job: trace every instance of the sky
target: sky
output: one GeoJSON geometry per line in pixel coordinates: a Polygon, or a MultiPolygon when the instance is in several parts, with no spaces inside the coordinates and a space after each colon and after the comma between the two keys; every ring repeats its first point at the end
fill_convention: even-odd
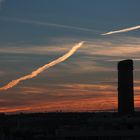
{"type": "Polygon", "coordinates": [[[46,70],[38,75],[38,76],[20,83],[16,86],[7,90],[0,91],[0,112],[38,112],[61,111],[92,111],[117,110],[117,62],[124,59],[134,59],[134,72],[135,94],[135,108],[140,109],[140,48],[140,29],[127,32],[109,35],[105,36],[101,35],[107,32],[140,25],[140,7],[139,9],[140,1],[138,0],[105,0],[107,1],[99,0],[0,0],[0,88],[11,81],[31,73],[31,72],[44,65],[62,56],[66,53],[76,44],[82,41],[86,42],[69,59],[46,70]]]}

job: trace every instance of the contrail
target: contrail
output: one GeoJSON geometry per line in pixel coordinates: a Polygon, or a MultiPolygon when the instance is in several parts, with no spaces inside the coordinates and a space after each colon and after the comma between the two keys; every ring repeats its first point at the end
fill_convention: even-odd
{"type": "Polygon", "coordinates": [[[119,30],[109,32],[101,34],[102,35],[109,35],[119,33],[126,32],[138,29],[140,29],[140,25],[132,27],[119,30]]]}
{"type": "Polygon", "coordinates": [[[43,26],[47,26],[59,28],[70,29],[79,31],[90,32],[99,32],[99,31],[88,28],[82,27],[73,26],[69,25],[60,24],[48,22],[37,21],[35,20],[30,20],[24,19],[14,18],[0,17],[0,19],[6,20],[9,21],[13,21],[21,23],[31,24],[43,26]]]}
{"type": "Polygon", "coordinates": [[[43,72],[44,70],[49,69],[49,68],[54,66],[55,65],[60,63],[61,62],[65,61],[67,59],[76,52],[76,50],[80,48],[84,43],[84,41],[83,41],[79,43],[72,48],[72,49],[62,56],[55,60],[54,60],[51,62],[42,66],[43,67],[40,67],[31,73],[22,77],[19,78],[15,80],[13,80],[6,85],[0,88],[0,91],[9,89],[15,86],[22,81],[24,81],[35,77],[39,74],[43,72]]]}

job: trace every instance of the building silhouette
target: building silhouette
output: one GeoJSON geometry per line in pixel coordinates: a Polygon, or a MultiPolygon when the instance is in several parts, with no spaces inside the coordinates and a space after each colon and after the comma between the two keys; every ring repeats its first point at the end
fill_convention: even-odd
{"type": "Polygon", "coordinates": [[[133,61],[128,59],[129,60],[124,60],[119,62],[118,65],[118,113],[121,115],[133,114],[134,112],[134,97],[133,80],[133,61]]]}

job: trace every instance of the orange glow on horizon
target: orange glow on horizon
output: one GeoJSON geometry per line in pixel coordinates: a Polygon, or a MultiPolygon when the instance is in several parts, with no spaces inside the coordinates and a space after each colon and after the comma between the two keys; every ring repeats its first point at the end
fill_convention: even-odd
{"type": "MultiPolygon", "coordinates": [[[[0,107],[0,113],[14,113],[25,112],[29,113],[34,112],[53,112],[58,111],[71,112],[92,111],[100,111],[111,110],[109,111],[117,110],[117,98],[115,97],[106,97],[100,98],[102,97],[99,97],[95,98],[82,99],[72,100],[63,101],[49,102],[42,102],[34,104],[27,106],[26,105],[24,106],[19,107],[19,106],[13,108],[9,106],[10,107],[0,107]]],[[[135,96],[135,108],[139,108],[140,106],[140,95],[136,95],[138,96],[135,96]]]]}
{"type": "Polygon", "coordinates": [[[74,100],[61,101],[46,103],[40,103],[42,102],[26,107],[28,106],[16,107],[14,108],[10,107],[4,108],[0,108],[0,112],[12,113],[21,112],[46,112],[61,111],[65,111],[63,112],[69,111],[67,112],[74,111],[89,111],[106,110],[111,110],[113,106],[113,110],[117,108],[117,100],[113,97],[105,97],[104,99],[98,98],[99,99],[95,98],[74,100]]]}

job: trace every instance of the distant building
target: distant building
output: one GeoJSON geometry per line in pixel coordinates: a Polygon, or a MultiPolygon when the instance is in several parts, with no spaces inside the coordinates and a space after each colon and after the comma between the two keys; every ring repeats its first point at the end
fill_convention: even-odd
{"type": "Polygon", "coordinates": [[[132,114],[134,111],[134,97],[133,80],[133,61],[128,59],[129,60],[124,60],[119,62],[118,65],[118,110],[119,114],[123,115],[132,114]]]}

